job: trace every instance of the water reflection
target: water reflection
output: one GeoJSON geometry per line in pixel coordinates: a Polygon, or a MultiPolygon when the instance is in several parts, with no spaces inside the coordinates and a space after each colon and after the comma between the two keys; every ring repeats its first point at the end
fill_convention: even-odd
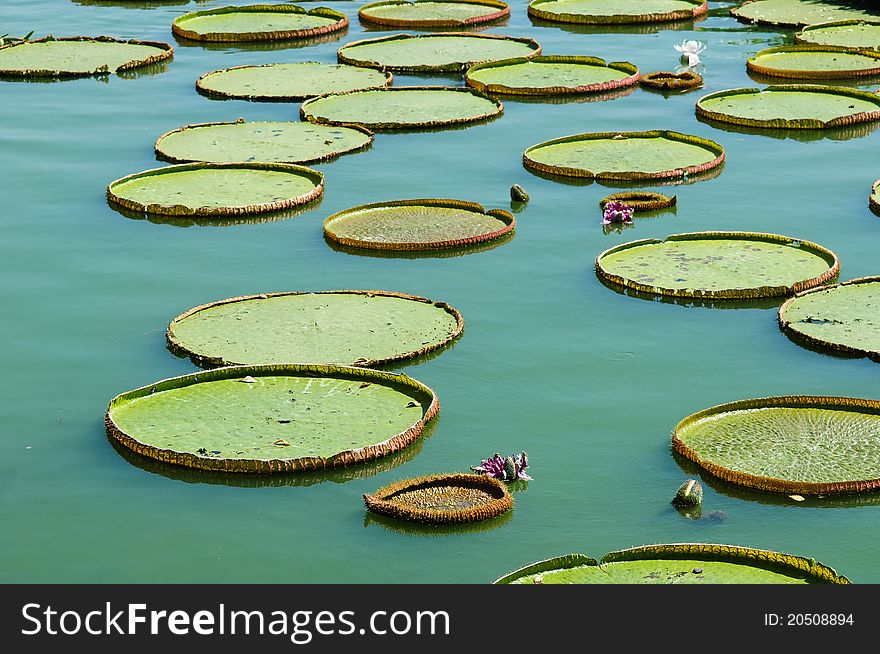
{"type": "Polygon", "coordinates": [[[145,0],[141,1],[133,0],[71,0],[74,4],[82,6],[91,6],[114,7],[130,9],[148,9],[165,7],[170,6],[181,6],[189,4],[191,0],[145,0]]]}
{"type": "Polygon", "coordinates": [[[402,250],[382,250],[366,248],[358,248],[340,244],[325,235],[324,239],[328,246],[334,251],[346,254],[387,259],[438,259],[453,258],[492,250],[505,244],[512,240],[515,236],[515,230],[500,237],[487,242],[467,246],[437,250],[420,250],[416,251],[402,250]]]}
{"type": "Polygon", "coordinates": [[[532,25],[539,27],[549,27],[556,28],[569,33],[589,35],[610,34],[621,34],[644,35],[656,34],[662,31],[683,31],[694,30],[698,24],[707,18],[705,14],[694,19],[682,21],[596,25],[557,22],[529,16],[532,25]]]}
{"type": "Polygon", "coordinates": [[[812,86],[816,86],[817,84],[838,86],[862,90],[871,90],[863,87],[875,86],[874,85],[880,84],[880,76],[869,76],[832,78],[810,79],[788,78],[761,74],[751,70],[747,69],[746,72],[749,78],[756,83],[769,86],[782,84],[787,85],[812,86]]]}
{"type": "Polygon", "coordinates": [[[76,73],[48,76],[24,76],[4,74],[0,74],[0,82],[9,82],[31,84],[43,84],[88,79],[101,83],[109,83],[111,77],[116,76],[125,80],[131,80],[143,77],[150,77],[167,71],[171,60],[167,59],[161,61],[131,69],[123,70],[113,73],[108,72],[94,73],[76,73]]]}
{"type": "Polygon", "coordinates": [[[714,128],[725,132],[750,135],[765,136],[779,140],[790,139],[803,142],[811,142],[826,139],[837,141],[843,141],[868,136],[880,127],[880,121],[866,122],[842,127],[810,129],[786,128],[788,129],[752,127],[717,121],[698,115],[697,120],[714,128]]]}
{"type": "Polygon", "coordinates": [[[667,304],[673,304],[685,307],[694,308],[729,309],[778,309],[786,297],[770,298],[738,299],[720,299],[686,298],[651,294],[622,286],[596,276],[602,285],[620,295],[667,304]]]}
{"type": "Polygon", "coordinates": [[[724,163],[713,168],[697,174],[674,178],[664,179],[622,180],[613,180],[577,177],[554,174],[532,169],[526,168],[530,173],[543,179],[571,186],[588,186],[595,183],[608,187],[626,189],[652,187],[661,187],[685,185],[713,179],[719,176],[724,168],[724,163]]]}
{"type": "Polygon", "coordinates": [[[502,527],[512,519],[513,511],[508,511],[501,515],[491,519],[477,522],[448,525],[440,525],[424,524],[391,517],[379,514],[366,510],[364,518],[364,527],[368,528],[374,525],[399,533],[416,538],[434,538],[483,533],[502,527]]]}
{"type": "Polygon", "coordinates": [[[300,49],[321,44],[336,42],[347,34],[348,27],[329,33],[305,38],[246,42],[217,42],[194,40],[174,34],[175,41],[181,48],[200,48],[210,51],[235,52],[256,52],[300,49]]]}
{"type": "Polygon", "coordinates": [[[505,104],[549,104],[558,105],[600,102],[618,99],[631,95],[638,88],[637,84],[624,88],[601,92],[588,93],[545,95],[506,94],[493,92],[488,93],[494,97],[499,97],[505,104]]]}
{"type": "Polygon", "coordinates": [[[248,216],[200,216],[196,217],[164,215],[133,211],[111,202],[107,202],[114,210],[127,218],[134,220],[146,220],[152,223],[185,228],[196,226],[201,227],[225,227],[237,225],[248,225],[275,222],[294,218],[319,208],[323,200],[323,195],[315,200],[304,205],[286,210],[248,216]]]}

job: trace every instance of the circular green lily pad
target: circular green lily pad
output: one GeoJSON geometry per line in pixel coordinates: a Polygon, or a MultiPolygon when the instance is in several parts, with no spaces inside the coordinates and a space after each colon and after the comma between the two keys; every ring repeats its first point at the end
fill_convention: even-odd
{"type": "Polygon", "coordinates": [[[266,5],[231,6],[194,12],[177,17],[172,24],[172,31],[176,36],[193,40],[216,42],[266,41],[306,38],[325,34],[343,29],[348,26],[349,20],[344,14],[325,7],[308,10],[298,6],[289,4],[266,5]]]}
{"type": "Polygon", "coordinates": [[[795,42],[809,44],[836,46],[857,49],[880,50],[880,20],[845,20],[809,25],[795,35],[795,42]]]}
{"type": "Polygon", "coordinates": [[[31,41],[14,42],[0,47],[0,75],[30,77],[67,77],[101,75],[135,69],[169,59],[173,56],[173,47],[161,42],[130,40],[125,41],[105,36],[93,37],[80,36],[55,39],[51,36],[31,41]]]}
{"type": "Polygon", "coordinates": [[[480,63],[518,57],[531,58],[541,53],[541,47],[534,39],[480,34],[456,33],[417,35],[399,34],[351,42],[341,47],[337,53],[338,60],[342,63],[404,73],[417,73],[458,72],[465,68],[480,63]]]}
{"type": "Polygon", "coordinates": [[[289,362],[338,364],[371,367],[415,358],[444,347],[460,336],[465,325],[460,313],[448,304],[420,297],[391,292],[346,290],[309,293],[275,293],[231,298],[193,308],[172,320],[166,334],[169,349],[178,354],[189,357],[198,365],[205,367],[289,362]]]}
{"type": "Polygon", "coordinates": [[[430,0],[384,0],[363,5],[358,12],[359,18],[364,22],[388,26],[408,28],[463,27],[497,21],[509,16],[510,8],[508,4],[497,0],[458,0],[452,1],[430,0]]]}
{"type": "Polygon", "coordinates": [[[797,27],[826,22],[856,19],[869,19],[873,16],[877,16],[878,12],[856,8],[852,3],[809,0],[757,0],[745,2],[738,7],[731,9],[731,14],[742,21],[775,26],[797,27]]]}
{"type": "Polygon", "coordinates": [[[741,88],[722,91],[703,96],[697,103],[696,112],[699,117],[717,121],[750,127],[816,129],[847,126],[855,124],[880,120],[880,97],[867,91],[834,86],[788,85],[767,86],[764,90],[753,88],[741,88]]]}
{"type": "Polygon", "coordinates": [[[390,86],[394,76],[390,73],[345,65],[314,62],[296,62],[235,67],[206,73],[197,80],[196,88],[202,94],[215,99],[241,99],[253,101],[297,102],[326,93],[390,86]]]}
{"type": "Polygon", "coordinates": [[[514,216],[507,211],[496,209],[486,211],[480,204],[448,199],[413,199],[363,205],[344,210],[328,217],[324,223],[324,236],[337,243],[351,247],[384,250],[432,250],[462,247],[499,239],[512,233],[516,223],[514,216]]]}
{"type": "Polygon", "coordinates": [[[689,20],[708,12],[708,3],[704,0],[532,0],[528,6],[528,14],[536,18],[556,22],[590,24],[610,24],[643,23],[689,20]]]}
{"type": "Polygon", "coordinates": [[[527,149],[522,158],[526,168],[547,174],[608,180],[632,180],[678,178],[707,171],[720,165],[724,160],[724,149],[713,141],[672,131],[649,131],[645,132],[622,132],[588,133],[564,137],[538,144],[527,149]]]}
{"type": "Polygon", "coordinates": [[[678,543],[650,545],[608,553],[599,561],[582,554],[573,554],[537,562],[499,578],[494,584],[759,584],[795,584],[818,583],[849,584],[849,580],[831,568],[812,559],[778,552],[729,545],[697,543],[678,543]]]}
{"type": "Polygon", "coordinates": [[[822,494],[869,491],[880,487],[880,401],[842,397],[793,396],[750,399],[712,407],[688,416],[675,427],[671,438],[674,450],[715,476],[735,484],[773,492],[805,494],[822,494]]]}
{"type": "Polygon", "coordinates": [[[483,92],[522,95],[548,95],[603,92],[638,84],[639,77],[638,67],[628,62],[617,62],[607,63],[600,58],[580,56],[555,56],[538,56],[531,59],[517,58],[479,64],[468,69],[465,74],[466,84],[483,92]]]}
{"type": "Polygon", "coordinates": [[[677,198],[675,195],[669,196],[659,193],[642,191],[635,191],[631,192],[622,192],[611,194],[602,198],[599,203],[600,207],[604,209],[606,204],[613,201],[620,202],[630,207],[636,212],[657,211],[675,206],[677,202],[677,198]]]}
{"type": "Polygon", "coordinates": [[[165,462],[194,468],[239,473],[274,473],[329,468],[367,461],[396,452],[418,438],[426,424],[439,410],[439,401],[431,389],[405,375],[359,368],[319,365],[270,365],[228,367],[167,379],[117,396],[111,400],[104,418],[108,436],[140,454],[165,462]]]}
{"type": "Polygon", "coordinates": [[[834,253],[816,244],[779,235],[743,232],[698,232],[669,235],[665,240],[645,239],[614,246],[599,255],[596,260],[596,271],[601,280],[654,295],[696,298],[747,299],[790,295],[822,284],[839,274],[840,261],[834,253]]]}
{"type": "Polygon", "coordinates": [[[110,183],[107,189],[108,200],[130,211],[177,216],[245,215],[277,211],[305,204],[321,196],[324,188],[322,174],[309,168],[291,164],[247,163],[217,164],[195,163],[157,168],[130,175],[110,183]]]}
{"type": "Polygon", "coordinates": [[[837,285],[809,290],[788,300],[779,309],[778,320],[782,331],[797,341],[820,348],[848,355],[867,356],[880,362],[880,277],[865,277],[844,282],[837,285]]]}
{"type": "Polygon", "coordinates": [[[804,45],[772,47],[762,50],[747,60],[747,67],[751,72],[769,76],[802,79],[818,79],[875,76],[880,74],[880,53],[867,50],[858,51],[834,46],[804,45]]]}
{"type": "Polygon", "coordinates": [[[225,163],[242,162],[261,162],[302,163],[323,161],[368,147],[373,139],[372,133],[360,126],[326,126],[303,122],[238,122],[196,124],[173,130],[159,137],[155,145],[156,154],[160,159],[174,163],[193,162],[225,163]]]}
{"type": "Polygon", "coordinates": [[[365,504],[370,511],[400,519],[432,524],[448,524],[478,522],[496,517],[510,510],[513,505],[513,499],[504,482],[486,475],[460,474],[431,475],[404,480],[384,487],[372,494],[363,494],[365,504]]]}
{"type": "Polygon", "coordinates": [[[311,122],[334,125],[359,124],[369,129],[382,130],[407,129],[425,129],[483,121],[500,115],[504,109],[502,103],[472,89],[445,87],[397,87],[385,89],[378,89],[329,94],[307,100],[301,105],[300,112],[302,118],[311,122]]]}

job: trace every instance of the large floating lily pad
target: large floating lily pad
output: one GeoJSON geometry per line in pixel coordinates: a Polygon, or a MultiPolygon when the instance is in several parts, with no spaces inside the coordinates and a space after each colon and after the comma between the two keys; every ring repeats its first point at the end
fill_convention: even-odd
{"type": "Polygon", "coordinates": [[[403,28],[464,27],[501,20],[510,14],[509,4],[496,0],[458,0],[447,2],[439,0],[384,0],[363,5],[358,12],[359,18],[364,22],[403,28]]]}
{"type": "Polygon", "coordinates": [[[151,458],[188,467],[237,473],[269,473],[321,469],[358,463],[391,454],[418,438],[427,422],[439,411],[438,399],[431,389],[406,376],[366,369],[315,365],[269,365],[220,368],[161,381],[114,397],[109,404],[104,420],[109,436],[126,447],[151,458]]]}
{"type": "Polygon", "coordinates": [[[324,233],[329,239],[345,246],[383,250],[435,250],[462,247],[499,239],[512,233],[516,223],[514,216],[507,211],[496,209],[486,211],[480,204],[448,199],[414,199],[364,205],[342,211],[328,217],[324,223],[324,233]]]}
{"type": "Polygon", "coordinates": [[[747,68],[755,73],[777,77],[808,79],[859,77],[880,75],[880,53],[867,50],[858,51],[842,47],[813,45],[797,45],[768,48],[760,51],[747,60],[747,68]]]}
{"type": "Polygon", "coordinates": [[[479,64],[468,69],[464,75],[467,85],[485,92],[522,95],[547,95],[604,92],[637,84],[639,79],[638,67],[628,62],[617,62],[607,63],[600,58],[579,56],[538,56],[531,59],[517,58],[479,64]]]}
{"type": "Polygon", "coordinates": [[[582,554],[573,554],[537,562],[499,578],[494,584],[758,584],[795,584],[818,583],[849,584],[849,580],[827,566],[809,558],[771,551],[730,545],[695,543],[678,543],[642,546],[607,554],[599,561],[582,554]]]}
{"type": "Polygon", "coordinates": [[[284,210],[310,202],[323,194],[323,176],[320,172],[301,166],[289,164],[251,163],[216,164],[195,163],[148,170],[122,178],[111,183],[106,191],[111,202],[131,211],[178,216],[246,215],[284,210]]]}
{"type": "Polygon", "coordinates": [[[369,367],[414,358],[442,348],[462,334],[464,323],[460,313],[448,304],[399,293],[347,290],[310,293],[277,293],[231,298],[193,308],[172,320],[167,331],[168,347],[176,353],[191,357],[194,362],[205,367],[286,362],[342,364],[369,367]]]}
{"type": "Polygon", "coordinates": [[[445,33],[420,35],[400,34],[351,42],[341,47],[336,54],[341,63],[406,73],[429,72],[457,72],[467,67],[484,62],[518,57],[531,58],[541,53],[541,46],[533,39],[502,36],[464,33],[445,33]]]}
{"type": "Polygon", "coordinates": [[[352,66],[314,62],[296,62],[235,67],[206,73],[197,80],[196,87],[200,93],[215,99],[241,99],[255,101],[296,102],[326,93],[349,91],[391,85],[393,77],[391,73],[352,66]]]}
{"type": "Polygon", "coordinates": [[[211,123],[192,125],[174,130],[159,137],[155,145],[158,158],[174,163],[193,162],[228,163],[239,162],[263,162],[302,163],[322,161],[369,146],[373,139],[372,133],[359,126],[332,126],[318,125],[306,122],[249,122],[240,121],[228,123],[211,123]]]}
{"type": "Polygon", "coordinates": [[[852,20],[838,21],[809,25],[795,35],[795,41],[799,43],[836,46],[858,49],[868,49],[880,51],[880,19],[874,20],[852,20]]]}
{"type": "Polygon", "coordinates": [[[847,397],[794,396],[750,399],[712,407],[688,416],[675,427],[671,438],[674,450],[715,476],[733,483],[772,492],[807,494],[821,494],[868,491],[880,488],[880,401],[847,397]]]}
{"type": "Polygon", "coordinates": [[[848,355],[867,356],[880,362],[880,277],[867,277],[844,282],[834,286],[817,288],[800,294],[786,301],[780,308],[778,317],[781,329],[795,340],[820,348],[848,355]]]}
{"type": "Polygon", "coordinates": [[[172,30],[175,35],[192,40],[216,42],[266,41],[294,39],[317,36],[343,29],[350,23],[344,14],[325,7],[320,7],[309,10],[291,4],[232,6],[193,12],[180,16],[173,21],[172,30]]]}
{"type": "Polygon", "coordinates": [[[522,158],[525,167],[542,173],[605,180],[627,180],[676,178],[703,172],[719,166],[724,160],[724,149],[713,141],[671,131],[650,131],[646,132],[621,132],[589,133],[563,137],[535,145],[526,150],[522,158]]]}
{"type": "Polygon", "coordinates": [[[731,10],[732,15],[744,21],[776,26],[797,27],[826,22],[869,18],[880,15],[880,12],[858,8],[852,3],[809,0],[755,0],[746,2],[731,10]]]}
{"type": "Polygon", "coordinates": [[[396,87],[325,95],[305,101],[300,107],[301,117],[311,122],[336,125],[358,124],[375,130],[414,129],[428,129],[452,125],[484,121],[501,114],[503,110],[503,103],[473,89],[443,87],[396,87]]]}
{"type": "Polygon", "coordinates": [[[654,295],[696,298],[745,299],[790,295],[823,284],[838,274],[840,263],[834,253],[816,244],[779,235],[742,232],[699,232],[671,235],[664,240],[644,239],[615,246],[600,254],[595,261],[598,277],[608,282],[654,295]]]}
{"type": "Polygon", "coordinates": [[[861,90],[832,86],[778,85],[767,87],[763,90],[752,88],[743,88],[721,91],[704,96],[697,102],[696,111],[698,116],[712,120],[744,126],[779,129],[784,128],[817,129],[848,126],[855,124],[880,120],[880,96],[861,90]]]}
{"type": "Polygon", "coordinates": [[[169,59],[173,56],[173,49],[170,45],[160,42],[130,40],[126,41],[104,36],[94,37],[77,36],[56,39],[50,36],[39,40],[15,42],[0,47],[0,75],[28,77],[67,77],[101,75],[135,69],[169,59]]]}
{"type": "Polygon", "coordinates": [[[688,20],[704,14],[709,10],[706,0],[532,0],[528,7],[528,14],[536,18],[557,22],[589,24],[610,24],[643,23],[688,20]]]}
{"type": "Polygon", "coordinates": [[[513,498],[503,482],[486,475],[464,474],[444,474],[420,477],[391,484],[371,494],[364,494],[364,502],[371,511],[401,519],[430,524],[447,524],[475,522],[494,518],[510,510],[513,505],[513,498]]]}

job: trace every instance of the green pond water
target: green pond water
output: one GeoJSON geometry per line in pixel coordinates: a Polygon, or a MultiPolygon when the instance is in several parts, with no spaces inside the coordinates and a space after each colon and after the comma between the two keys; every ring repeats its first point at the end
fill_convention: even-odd
{"type": "MultiPolygon", "coordinates": [[[[598,252],[625,241],[699,230],[769,231],[817,242],[842,257],[841,279],[879,274],[880,221],[866,206],[872,183],[880,176],[876,125],[831,132],[730,132],[696,120],[693,103],[705,93],[752,85],[744,61],[761,49],[790,42],[790,34],[749,26],[726,15],[731,3],[712,2],[709,18],[685,25],[603,29],[532,25],[519,1],[509,20],[482,32],[536,38],[548,53],[598,56],[608,61],[632,61],[644,72],[675,69],[682,38],[707,41],[703,90],[669,97],[640,89],[612,101],[535,102],[504,98],[505,114],[486,124],[432,133],[379,133],[370,149],[315,167],[327,175],[324,199],[303,213],[270,222],[204,226],[129,218],[107,206],[104,189],[112,179],[157,166],[152,146],[157,136],[182,125],[244,118],[249,121],[298,120],[299,104],[213,101],[196,93],[193,83],[204,72],[239,65],[303,61],[334,63],[340,43],[394,32],[365,30],[354,17],[360,2],[327,2],[354,19],[347,30],[310,43],[186,46],[171,36],[171,20],[185,12],[251,1],[86,4],[70,0],[5,1],[0,34],[111,35],[171,42],[176,57],[156,72],[47,83],[0,81],[0,170],[3,190],[0,291],[4,304],[0,421],[0,582],[487,582],[533,561],[572,552],[602,553],[650,543],[692,541],[744,545],[814,557],[858,583],[879,583],[880,496],[801,502],[703,480],[703,512],[724,511],[726,521],[684,519],[668,504],[680,483],[698,474],[672,457],[669,432],[681,418],[704,407],[749,397],[803,394],[880,395],[880,367],[871,361],[822,355],[793,344],[776,326],[776,303],[707,307],[627,297],[600,284],[592,266],[598,252]],[[425,362],[398,368],[436,390],[441,412],[427,436],[402,455],[362,468],[286,477],[231,477],[152,465],[120,455],[106,439],[101,417],[112,396],[163,378],[196,371],[192,363],[165,350],[166,323],[192,306],[232,296],[280,290],[387,289],[448,301],[463,313],[467,328],[453,347],[425,362]],[[727,162],[717,178],[671,187],[640,187],[678,195],[677,210],[635,220],[635,227],[603,234],[598,201],[616,190],[600,184],[562,183],[531,174],[522,167],[521,152],[539,142],[587,131],[637,131],[671,129],[715,140],[726,148],[727,162]],[[514,182],[531,196],[512,239],[491,249],[461,256],[405,258],[355,255],[330,248],[321,233],[324,217],[355,205],[418,197],[458,198],[506,209],[514,182]],[[515,488],[512,514],[476,528],[425,530],[366,515],[361,495],[405,477],[466,470],[492,454],[528,450],[534,482],[515,488]]],[[[395,75],[395,84],[462,84],[462,78],[395,75]]]]}

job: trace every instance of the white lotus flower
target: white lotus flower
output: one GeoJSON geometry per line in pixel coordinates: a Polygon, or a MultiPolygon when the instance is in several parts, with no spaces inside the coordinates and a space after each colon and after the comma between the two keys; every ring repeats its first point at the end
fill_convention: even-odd
{"type": "Polygon", "coordinates": [[[700,62],[699,56],[707,47],[703,42],[695,40],[683,40],[681,45],[673,45],[674,49],[680,53],[682,61],[687,61],[688,66],[697,66],[700,62]]]}

